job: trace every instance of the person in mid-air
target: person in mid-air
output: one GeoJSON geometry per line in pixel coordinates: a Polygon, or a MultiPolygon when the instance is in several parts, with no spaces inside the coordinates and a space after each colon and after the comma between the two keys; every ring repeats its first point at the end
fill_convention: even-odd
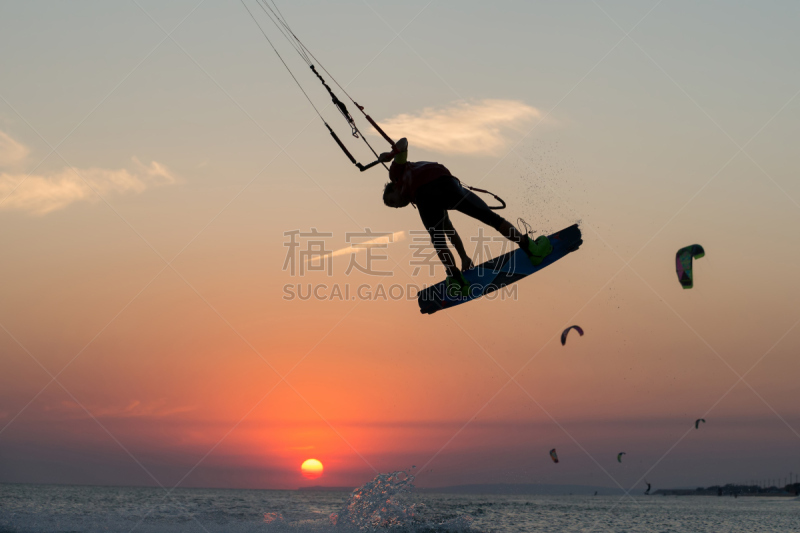
{"type": "Polygon", "coordinates": [[[463,296],[468,295],[469,284],[461,271],[473,268],[472,262],[450,220],[447,210],[457,210],[494,228],[502,235],[520,246],[534,266],[538,265],[553,249],[547,237],[543,236],[533,239],[517,230],[512,224],[490,209],[486,203],[474,193],[465,189],[444,165],[433,162],[407,162],[408,142],[404,137],[398,141],[391,152],[382,153],[379,158],[383,162],[392,161],[389,171],[390,181],[384,186],[383,199],[386,206],[397,208],[405,207],[413,202],[416,206],[423,223],[430,234],[435,249],[447,272],[447,290],[463,296]],[[461,270],[457,267],[447,245],[445,236],[449,237],[461,260],[461,270]]]}

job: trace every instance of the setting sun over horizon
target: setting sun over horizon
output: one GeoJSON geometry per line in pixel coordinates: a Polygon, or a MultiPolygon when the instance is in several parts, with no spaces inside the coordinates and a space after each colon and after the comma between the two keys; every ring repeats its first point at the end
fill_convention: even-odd
{"type": "Polygon", "coordinates": [[[301,472],[303,476],[309,479],[315,479],[320,477],[323,473],[324,468],[322,463],[319,460],[311,458],[304,461],[301,466],[301,472]]]}

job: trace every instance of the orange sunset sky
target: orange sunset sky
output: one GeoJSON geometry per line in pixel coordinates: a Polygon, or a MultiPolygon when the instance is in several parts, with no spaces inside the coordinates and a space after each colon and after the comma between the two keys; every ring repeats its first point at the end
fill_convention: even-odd
{"type": "MultiPolygon", "coordinates": [[[[360,485],[379,472],[417,467],[417,485],[430,487],[471,483],[558,483],[632,487],[645,477],[656,486],[695,486],[783,477],[800,471],[800,358],[799,199],[800,72],[796,67],[798,5],[794,3],[596,2],[278,2],[293,30],[348,92],[395,138],[408,137],[411,160],[439,161],[465,182],[497,192],[510,204],[502,216],[526,219],[538,235],[581,222],[585,243],[578,252],[518,284],[512,294],[424,317],[414,298],[382,299],[379,287],[431,284],[445,275],[412,264],[422,225],[414,208],[387,209],[380,200],[387,173],[380,166],[361,174],[343,156],[241,3],[186,1],[3,3],[0,11],[0,233],[0,482],[271,488],[360,485]],[[328,232],[331,270],[300,273],[285,232],[328,232]],[[674,252],[692,243],[703,244],[707,256],[695,262],[695,288],[683,291],[675,275],[674,252]],[[392,236],[391,242],[374,250],[372,266],[386,277],[347,270],[352,260],[365,264],[367,252],[348,249],[366,229],[392,236]],[[290,298],[297,286],[368,287],[356,300],[290,298]],[[323,462],[325,472],[315,480],[303,476],[299,466],[309,457],[323,462]],[[571,323],[586,330],[562,346],[557,337],[571,323]],[[547,454],[558,448],[558,466],[547,454]]],[[[374,157],[349,131],[317,80],[255,4],[246,1],[322,114],[362,163],[374,157]]],[[[457,213],[452,219],[472,252],[480,224],[457,213]]],[[[381,151],[389,146],[371,131],[366,138],[381,151]]]]}

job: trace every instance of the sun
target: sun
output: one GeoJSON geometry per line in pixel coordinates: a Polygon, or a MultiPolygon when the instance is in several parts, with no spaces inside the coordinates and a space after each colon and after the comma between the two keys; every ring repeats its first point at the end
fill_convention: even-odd
{"type": "Polygon", "coordinates": [[[323,472],[323,464],[319,460],[311,458],[304,461],[301,466],[301,471],[303,476],[309,479],[315,479],[321,476],[323,472]]]}

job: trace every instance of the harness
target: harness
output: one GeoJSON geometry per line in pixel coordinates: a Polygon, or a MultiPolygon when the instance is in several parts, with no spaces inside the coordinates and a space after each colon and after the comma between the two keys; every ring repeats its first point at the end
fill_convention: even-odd
{"type": "Polygon", "coordinates": [[[461,185],[472,191],[476,192],[490,195],[502,205],[496,206],[487,206],[493,210],[500,210],[506,208],[506,202],[501,198],[497,195],[487,190],[474,187],[464,184],[459,178],[455,178],[461,185]]]}

